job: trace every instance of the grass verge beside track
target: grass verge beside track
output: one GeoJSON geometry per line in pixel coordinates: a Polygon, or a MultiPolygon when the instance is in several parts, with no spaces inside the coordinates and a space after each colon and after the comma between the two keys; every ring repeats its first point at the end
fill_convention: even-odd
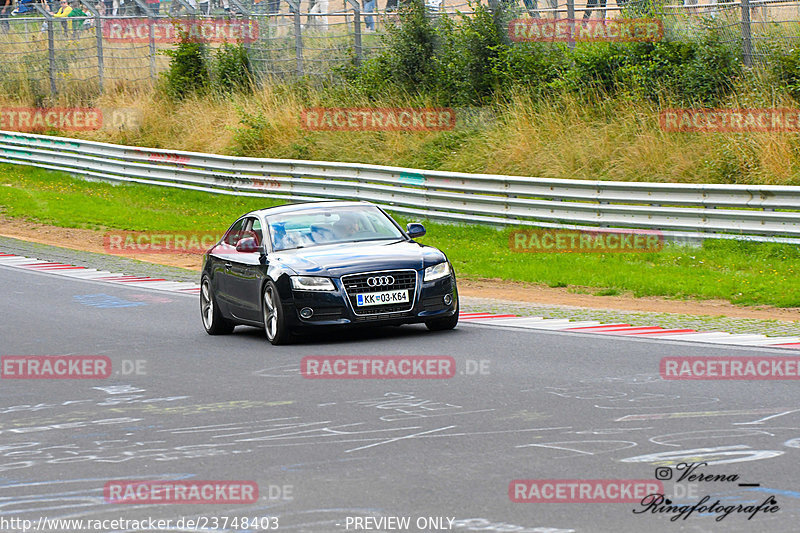
{"type": "MultiPolygon", "coordinates": [[[[702,247],[668,245],[659,253],[579,254],[515,253],[508,248],[510,228],[498,229],[483,226],[453,225],[424,221],[429,232],[420,242],[439,247],[447,253],[459,276],[469,278],[495,278],[545,284],[552,287],[573,287],[574,291],[600,295],[614,295],[630,291],[635,297],[654,296],[682,299],[720,299],[743,305],[770,305],[778,307],[800,307],[797,274],[800,270],[800,248],[790,245],[707,240],[702,247]]],[[[0,164],[0,214],[68,228],[165,232],[223,232],[236,217],[247,211],[284,203],[278,200],[239,197],[140,185],[116,185],[84,181],[65,174],[27,167],[0,164]]],[[[398,215],[398,220],[404,224],[409,220],[398,215]]]]}

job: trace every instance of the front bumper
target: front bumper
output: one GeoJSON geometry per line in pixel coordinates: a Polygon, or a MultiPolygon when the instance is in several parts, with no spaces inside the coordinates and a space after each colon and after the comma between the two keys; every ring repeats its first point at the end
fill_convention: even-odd
{"type": "Polygon", "coordinates": [[[416,271],[417,282],[410,299],[413,303],[409,310],[407,304],[403,310],[396,310],[391,306],[377,306],[370,310],[371,314],[359,313],[352,301],[348,296],[340,279],[333,279],[338,290],[329,292],[303,291],[292,290],[291,302],[284,302],[284,311],[290,328],[306,328],[340,326],[394,325],[420,323],[433,319],[451,316],[458,311],[458,297],[455,277],[452,273],[444,278],[430,282],[422,282],[422,272],[416,271]],[[311,318],[303,318],[299,312],[306,308],[313,310],[311,318]],[[445,297],[448,293],[452,299],[450,304],[445,304],[445,297]]]}

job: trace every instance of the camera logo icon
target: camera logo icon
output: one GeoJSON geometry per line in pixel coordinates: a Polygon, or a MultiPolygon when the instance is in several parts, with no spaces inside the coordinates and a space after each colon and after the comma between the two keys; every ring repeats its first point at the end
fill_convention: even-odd
{"type": "Polygon", "coordinates": [[[672,479],[672,469],[669,467],[657,467],[655,470],[655,479],[663,481],[672,479]]]}

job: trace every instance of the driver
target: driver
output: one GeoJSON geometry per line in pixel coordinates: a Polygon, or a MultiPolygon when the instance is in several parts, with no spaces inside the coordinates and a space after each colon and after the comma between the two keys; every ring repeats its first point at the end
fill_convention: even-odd
{"type": "Polygon", "coordinates": [[[358,218],[354,214],[348,213],[343,213],[337,222],[332,225],[333,232],[338,240],[346,240],[353,237],[360,231],[358,218]]]}

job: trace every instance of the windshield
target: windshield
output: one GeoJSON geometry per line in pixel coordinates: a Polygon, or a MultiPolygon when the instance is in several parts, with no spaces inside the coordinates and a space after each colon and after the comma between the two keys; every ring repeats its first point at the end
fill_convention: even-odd
{"type": "Polygon", "coordinates": [[[378,240],[394,240],[403,238],[403,234],[384,213],[374,206],[354,206],[352,207],[333,207],[329,209],[314,208],[308,211],[275,215],[267,218],[271,236],[273,250],[277,251],[329,244],[378,240]]]}

